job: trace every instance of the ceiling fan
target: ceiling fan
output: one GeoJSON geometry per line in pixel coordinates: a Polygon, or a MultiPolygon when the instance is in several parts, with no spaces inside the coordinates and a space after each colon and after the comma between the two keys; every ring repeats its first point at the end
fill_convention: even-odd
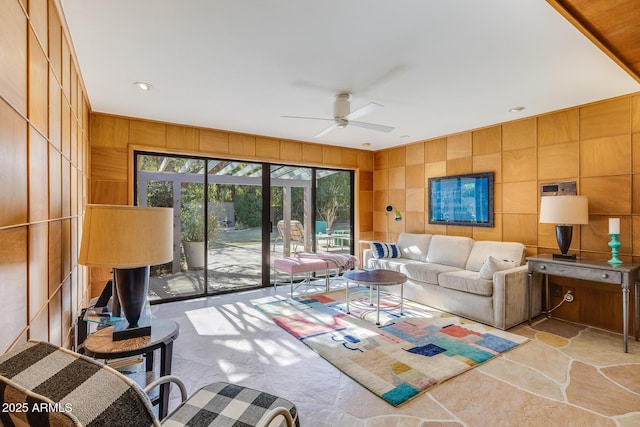
{"type": "Polygon", "coordinates": [[[374,102],[369,103],[350,113],[350,107],[351,93],[340,93],[335,95],[334,108],[334,118],[301,117],[299,116],[281,116],[285,118],[304,119],[330,121],[334,123],[317,134],[313,138],[319,138],[337,128],[344,128],[349,125],[384,132],[390,132],[394,130],[394,127],[358,121],[353,120],[380,109],[384,106],[374,102]]]}

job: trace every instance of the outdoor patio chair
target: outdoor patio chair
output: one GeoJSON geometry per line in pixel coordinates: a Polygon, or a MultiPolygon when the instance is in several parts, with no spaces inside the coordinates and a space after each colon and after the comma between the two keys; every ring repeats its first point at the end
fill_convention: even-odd
{"type": "MultiPolygon", "coordinates": [[[[289,229],[290,235],[290,242],[294,244],[293,252],[297,252],[297,248],[300,244],[304,244],[304,230],[303,226],[300,222],[296,220],[291,220],[289,229]]],[[[285,232],[284,225],[284,220],[280,220],[277,224],[278,235],[275,238],[273,244],[273,251],[275,251],[275,246],[278,240],[282,241],[284,244],[284,236],[285,232]]]]}
{"type": "Polygon", "coordinates": [[[123,374],[90,358],[46,342],[30,341],[0,356],[0,403],[3,409],[0,413],[0,425],[11,426],[38,426],[74,427],[89,425],[100,425],[118,427],[168,426],[175,427],[191,425],[206,426],[228,426],[233,425],[269,427],[299,427],[297,409],[293,403],[285,399],[247,387],[221,382],[210,384],[197,391],[187,400],[185,385],[175,375],[162,377],[148,385],[144,390],[123,374]],[[162,421],[157,419],[148,393],[161,384],[172,381],[180,387],[182,402],[176,410],[162,421]]]}

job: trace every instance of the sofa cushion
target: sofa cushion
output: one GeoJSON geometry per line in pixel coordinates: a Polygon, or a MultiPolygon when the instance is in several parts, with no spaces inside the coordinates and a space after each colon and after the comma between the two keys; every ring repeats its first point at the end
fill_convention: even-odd
{"type": "Polygon", "coordinates": [[[517,265],[515,261],[502,260],[489,256],[483,264],[478,273],[478,278],[488,280],[493,280],[493,275],[496,271],[500,271],[516,267],[517,265]]]}
{"type": "Polygon", "coordinates": [[[445,265],[425,262],[414,262],[412,263],[406,263],[399,268],[399,272],[406,274],[409,279],[433,284],[439,284],[439,275],[443,273],[458,271],[458,268],[445,265]]]}
{"type": "Polygon", "coordinates": [[[425,262],[432,235],[428,234],[402,233],[399,236],[397,244],[402,254],[402,257],[425,262]]]}
{"type": "Polygon", "coordinates": [[[477,273],[469,270],[460,270],[458,271],[441,273],[438,278],[438,282],[441,287],[474,294],[486,296],[491,296],[493,293],[493,284],[492,280],[486,280],[479,278],[477,273]]]}
{"type": "Polygon", "coordinates": [[[473,239],[467,237],[440,235],[434,235],[431,239],[426,260],[429,262],[446,265],[459,268],[464,268],[468,257],[474,243],[473,239]]]}
{"type": "Polygon", "coordinates": [[[398,247],[396,243],[389,243],[374,241],[370,243],[372,254],[375,258],[397,258],[401,255],[398,247]]]}
{"type": "Polygon", "coordinates": [[[510,242],[484,241],[476,241],[473,245],[464,269],[478,272],[490,255],[497,259],[514,262],[514,267],[523,264],[525,256],[525,247],[522,243],[510,242]]]}

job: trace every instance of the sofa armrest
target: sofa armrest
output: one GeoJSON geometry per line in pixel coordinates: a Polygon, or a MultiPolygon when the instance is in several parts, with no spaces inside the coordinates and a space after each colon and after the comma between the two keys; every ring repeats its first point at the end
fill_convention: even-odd
{"type": "Polygon", "coordinates": [[[365,269],[369,268],[368,265],[369,260],[372,259],[373,259],[373,255],[371,249],[364,249],[363,252],[363,260],[362,258],[361,268],[365,269]]]}
{"type": "MultiPolygon", "coordinates": [[[[494,317],[495,326],[504,330],[528,320],[529,293],[528,290],[528,266],[524,265],[513,268],[495,272],[493,278],[494,317]]],[[[533,289],[533,293],[532,316],[535,316],[541,312],[541,283],[538,279],[534,284],[533,289]]]]}

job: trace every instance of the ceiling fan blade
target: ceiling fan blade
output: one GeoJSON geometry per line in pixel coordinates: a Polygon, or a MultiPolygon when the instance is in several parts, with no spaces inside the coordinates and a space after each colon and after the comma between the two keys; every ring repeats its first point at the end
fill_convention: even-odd
{"type": "Polygon", "coordinates": [[[383,105],[373,102],[371,102],[359,108],[344,117],[345,119],[349,120],[353,120],[385,107],[383,105]]]}
{"type": "Polygon", "coordinates": [[[319,138],[325,135],[338,127],[336,124],[334,124],[326,128],[314,136],[314,138],[319,138]]]}
{"type": "Polygon", "coordinates": [[[349,121],[349,125],[351,126],[352,125],[358,127],[384,132],[389,132],[394,131],[395,127],[386,126],[377,124],[363,122],[355,121],[349,121]]]}
{"type": "Polygon", "coordinates": [[[288,116],[284,115],[286,116],[281,116],[279,117],[286,118],[301,119],[314,120],[329,121],[333,121],[336,119],[323,118],[311,117],[293,116],[288,116]]]}

